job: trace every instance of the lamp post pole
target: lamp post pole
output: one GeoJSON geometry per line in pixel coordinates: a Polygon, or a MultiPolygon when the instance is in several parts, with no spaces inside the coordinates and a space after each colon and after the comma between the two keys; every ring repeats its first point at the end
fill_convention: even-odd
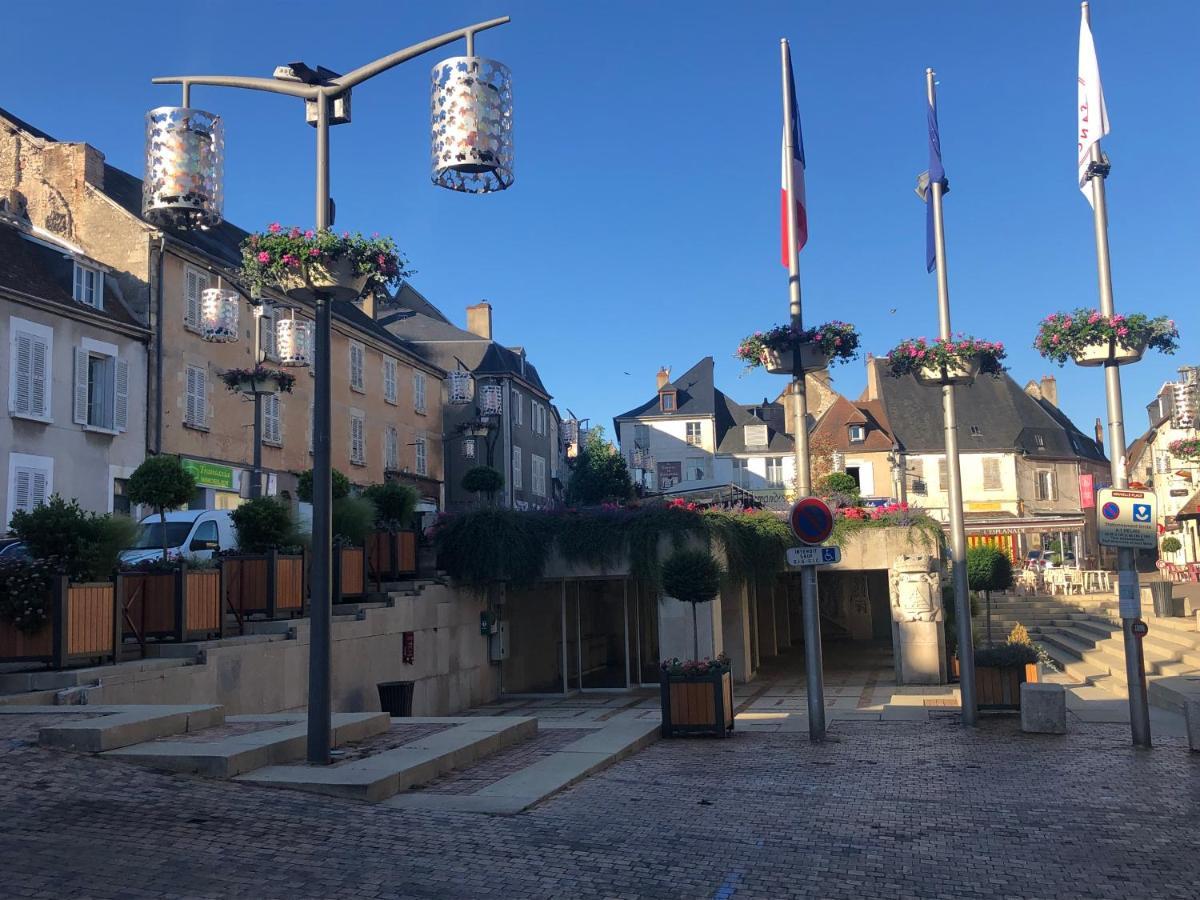
{"type": "MultiPolygon", "coordinates": [[[[253,428],[252,475],[249,493],[251,500],[262,497],[262,481],[263,395],[255,390],[253,397],[253,428]]],[[[255,321],[254,336],[255,344],[252,356],[256,366],[261,362],[261,326],[263,307],[261,303],[252,308],[255,321]]]]}
{"type": "MultiPolygon", "coordinates": [[[[315,348],[314,395],[312,561],[310,583],[309,698],[307,716],[307,761],[312,764],[326,764],[330,761],[331,739],[331,636],[332,572],[331,515],[332,496],[331,427],[331,339],[332,297],[327,293],[315,294],[315,348]]],[[[415,44],[360,67],[347,74],[330,78],[318,84],[243,76],[170,76],[151,79],[156,84],[182,84],[184,106],[189,106],[191,86],[198,85],[248,89],[286,95],[314,102],[316,109],[316,165],[315,222],[318,230],[330,228],[330,198],[329,105],[360,83],[420,55],[461,39],[466,39],[468,56],[473,55],[475,34],[510,22],[507,16],[474,24],[415,44]]],[[[256,413],[256,433],[261,425],[256,413]]]]}

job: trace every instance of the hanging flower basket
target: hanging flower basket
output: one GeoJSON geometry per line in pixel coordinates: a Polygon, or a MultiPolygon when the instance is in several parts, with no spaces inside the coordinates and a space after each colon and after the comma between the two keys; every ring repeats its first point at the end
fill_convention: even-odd
{"type": "Polygon", "coordinates": [[[846,362],[857,357],[860,337],[851,324],[835,320],[812,328],[798,330],[789,325],[779,325],[765,332],[756,332],[741,341],[735,355],[750,369],[762,366],[771,374],[794,374],[795,353],[800,353],[799,361],[802,372],[822,370],[833,364],[846,362]]]}
{"type": "Polygon", "coordinates": [[[1173,456],[1182,460],[1195,462],[1200,461],[1200,438],[1185,438],[1170,442],[1168,446],[1169,453],[1173,456]]]}
{"type": "Polygon", "coordinates": [[[1163,316],[1152,319],[1143,314],[1105,316],[1095,309],[1080,308],[1071,312],[1050,314],[1041,323],[1033,345],[1042,356],[1061,365],[1072,359],[1080,366],[1100,366],[1110,362],[1121,365],[1139,361],[1148,348],[1172,355],[1178,348],[1179,334],[1174,321],[1163,316]]]}
{"type": "Polygon", "coordinates": [[[922,337],[903,341],[889,352],[887,360],[891,376],[898,378],[911,373],[919,383],[926,385],[963,385],[972,383],[979,374],[989,374],[997,377],[1005,371],[1003,361],[1006,357],[1006,351],[1002,343],[980,340],[973,337],[959,335],[948,339],[938,338],[931,342],[922,337]]]}
{"type": "Polygon", "coordinates": [[[222,380],[230,391],[250,395],[265,395],[274,394],[281,391],[290,393],[295,381],[295,376],[289,373],[260,366],[250,369],[241,368],[228,370],[221,375],[222,380]]]}
{"type": "Polygon", "coordinates": [[[355,300],[365,291],[398,286],[407,274],[406,263],[393,240],[376,234],[368,238],[359,233],[305,230],[272,223],[265,232],[250,235],[242,244],[242,278],[259,287],[268,284],[278,287],[296,301],[311,302],[320,294],[338,300],[355,300]]]}

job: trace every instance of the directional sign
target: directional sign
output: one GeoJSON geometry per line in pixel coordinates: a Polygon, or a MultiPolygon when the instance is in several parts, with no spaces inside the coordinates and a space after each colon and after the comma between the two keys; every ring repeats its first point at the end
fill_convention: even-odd
{"type": "Polygon", "coordinates": [[[840,562],[841,556],[839,547],[816,547],[806,546],[789,548],[786,552],[787,564],[792,567],[826,565],[840,562]]]}
{"type": "Polygon", "coordinates": [[[1121,548],[1144,549],[1154,549],[1157,545],[1157,535],[1155,507],[1155,495],[1150,492],[1137,490],[1106,488],[1097,492],[1096,503],[1098,514],[1096,518],[1099,543],[1104,546],[1121,548]]]}
{"type": "Polygon", "coordinates": [[[822,543],[830,536],[833,526],[833,512],[824,501],[814,497],[806,497],[795,501],[789,513],[789,524],[796,537],[805,544],[818,545],[822,543]]]}

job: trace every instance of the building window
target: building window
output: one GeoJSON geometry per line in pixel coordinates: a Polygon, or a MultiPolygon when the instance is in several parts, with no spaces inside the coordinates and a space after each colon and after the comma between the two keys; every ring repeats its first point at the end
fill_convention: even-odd
{"type": "Polygon", "coordinates": [[[100,310],[104,309],[103,300],[103,273],[96,269],[76,262],[74,266],[73,291],[73,299],[100,310]]]}
{"type": "Polygon", "coordinates": [[[782,487],[784,484],[784,462],[783,457],[768,457],[766,461],[766,476],[767,482],[770,487],[782,487]]]}
{"type": "Polygon", "coordinates": [[[413,407],[415,412],[424,414],[426,411],[426,377],[424,373],[420,372],[413,372],[413,407]]]}
{"type": "Polygon", "coordinates": [[[644,424],[635,424],[634,429],[634,443],[635,449],[649,449],[650,439],[650,429],[648,425],[644,424]]]}
{"type": "Polygon", "coordinates": [[[523,395],[518,391],[512,390],[512,419],[513,425],[519,426],[523,424],[523,395]]]}
{"type": "Polygon", "coordinates": [[[366,466],[365,451],[365,420],[362,412],[352,411],[350,415],[350,462],[355,465],[366,466]]]}
{"type": "Polygon", "coordinates": [[[398,432],[395,426],[387,425],[384,431],[384,450],[385,470],[390,471],[395,471],[399,470],[399,439],[398,432]]]}
{"type": "Polygon", "coordinates": [[[128,479],[122,478],[114,478],[112,484],[112,512],[121,515],[130,516],[132,512],[132,508],[128,494],[128,479]]]}
{"type": "Polygon", "coordinates": [[[462,446],[464,458],[472,460],[476,459],[476,440],[473,438],[464,439],[462,446]]]}
{"type": "Polygon", "coordinates": [[[866,431],[865,426],[858,424],[849,425],[849,439],[851,443],[860,443],[865,441],[866,431]]]}
{"type": "Polygon", "coordinates": [[[13,512],[19,510],[28,512],[38,506],[45,504],[53,491],[53,466],[54,462],[53,458],[14,453],[9,453],[8,507],[7,516],[4,523],[5,529],[9,526],[13,512]]]}
{"type": "Polygon", "coordinates": [[[396,360],[389,358],[385,358],[383,365],[383,373],[384,395],[385,401],[393,405],[398,402],[397,387],[397,364],[396,360]]]}
{"type": "Polygon", "coordinates": [[[49,367],[52,356],[53,332],[51,328],[37,323],[28,322],[14,317],[9,320],[11,332],[11,349],[9,411],[11,415],[51,422],[51,396],[52,380],[49,367]]]}
{"type": "Polygon", "coordinates": [[[1039,470],[1036,474],[1036,500],[1051,501],[1056,499],[1055,485],[1054,480],[1054,474],[1052,470],[1039,470]]]}
{"type": "Polygon", "coordinates": [[[744,443],[747,448],[767,448],[769,444],[769,433],[767,424],[743,425],[743,437],[744,443]]]}
{"type": "Polygon", "coordinates": [[[75,349],[75,376],[74,421],[88,428],[122,433],[127,428],[129,371],[127,362],[117,358],[117,346],[85,339],[84,346],[75,349]]]}
{"type": "Polygon", "coordinates": [[[745,488],[749,485],[748,477],[749,475],[748,460],[743,458],[735,458],[732,460],[733,466],[733,483],[740,487],[745,488]]]}
{"type": "Polygon", "coordinates": [[[416,435],[414,444],[415,458],[415,473],[422,476],[427,475],[427,440],[424,434],[416,435]]]}
{"type": "Polygon", "coordinates": [[[546,483],[545,458],[535,454],[531,456],[531,471],[532,491],[535,496],[543,497],[546,496],[546,483]]]}
{"type": "Polygon", "coordinates": [[[281,403],[280,397],[276,394],[270,394],[262,398],[263,406],[263,443],[275,446],[282,446],[281,403]]]}
{"type": "Polygon", "coordinates": [[[691,446],[702,446],[702,423],[697,421],[690,421],[686,423],[686,443],[691,446]]]}
{"type": "Polygon", "coordinates": [[[185,326],[191,330],[200,331],[200,324],[201,296],[203,291],[209,289],[210,281],[208,274],[188,265],[185,270],[184,281],[184,294],[185,326]]]}
{"type": "Polygon", "coordinates": [[[350,388],[355,391],[361,393],[365,392],[364,364],[365,350],[362,344],[352,341],[349,344],[349,370],[350,388]]]}
{"type": "Polygon", "coordinates": [[[523,490],[522,467],[522,449],[515,445],[512,449],[512,485],[515,490],[523,490]]]}
{"type": "Polygon", "coordinates": [[[660,394],[660,410],[663,412],[672,412],[676,410],[676,392],[672,391],[665,391],[660,394]]]}
{"type": "Polygon", "coordinates": [[[1038,449],[1044,449],[1045,445],[1045,440],[1043,436],[1039,434],[1034,434],[1034,440],[1035,444],[1038,449]]]}
{"type": "Polygon", "coordinates": [[[993,458],[986,458],[982,460],[983,472],[983,490],[994,491],[1002,490],[1000,467],[1000,460],[993,458]]]}
{"type": "Polygon", "coordinates": [[[927,494],[927,486],[924,480],[924,465],[921,459],[908,461],[905,475],[912,477],[911,489],[914,494],[923,495],[927,494]]]}
{"type": "Polygon", "coordinates": [[[276,328],[275,312],[264,304],[261,308],[262,312],[258,317],[259,349],[266,360],[279,361],[276,328]]]}
{"type": "Polygon", "coordinates": [[[981,438],[982,436],[982,431],[981,426],[975,425],[970,425],[970,434],[972,437],[981,438]]]}
{"type": "Polygon", "coordinates": [[[708,479],[707,462],[707,457],[691,457],[686,460],[686,480],[695,481],[702,481],[708,479]]]}
{"type": "Polygon", "coordinates": [[[186,402],[184,420],[184,424],[192,428],[207,429],[207,370],[198,366],[186,366],[186,402]]]}

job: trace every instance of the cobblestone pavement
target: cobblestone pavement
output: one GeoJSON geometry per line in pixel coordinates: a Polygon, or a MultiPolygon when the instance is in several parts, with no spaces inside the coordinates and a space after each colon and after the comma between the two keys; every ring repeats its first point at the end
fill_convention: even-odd
{"type": "Polygon", "coordinates": [[[701,897],[943,898],[1006,897],[1194,898],[1200,895],[1200,757],[1177,738],[1160,738],[1154,751],[1134,751],[1120,725],[1083,725],[1062,737],[1023,735],[1011,716],[965,730],[951,717],[916,723],[836,722],[825,745],[812,746],[800,735],[744,731],[727,740],[663,741],[517,817],[498,817],[382,808],[306,794],[159,773],[136,766],[36,747],[31,741],[47,717],[0,715],[0,897],[484,898],[701,897]]]}

